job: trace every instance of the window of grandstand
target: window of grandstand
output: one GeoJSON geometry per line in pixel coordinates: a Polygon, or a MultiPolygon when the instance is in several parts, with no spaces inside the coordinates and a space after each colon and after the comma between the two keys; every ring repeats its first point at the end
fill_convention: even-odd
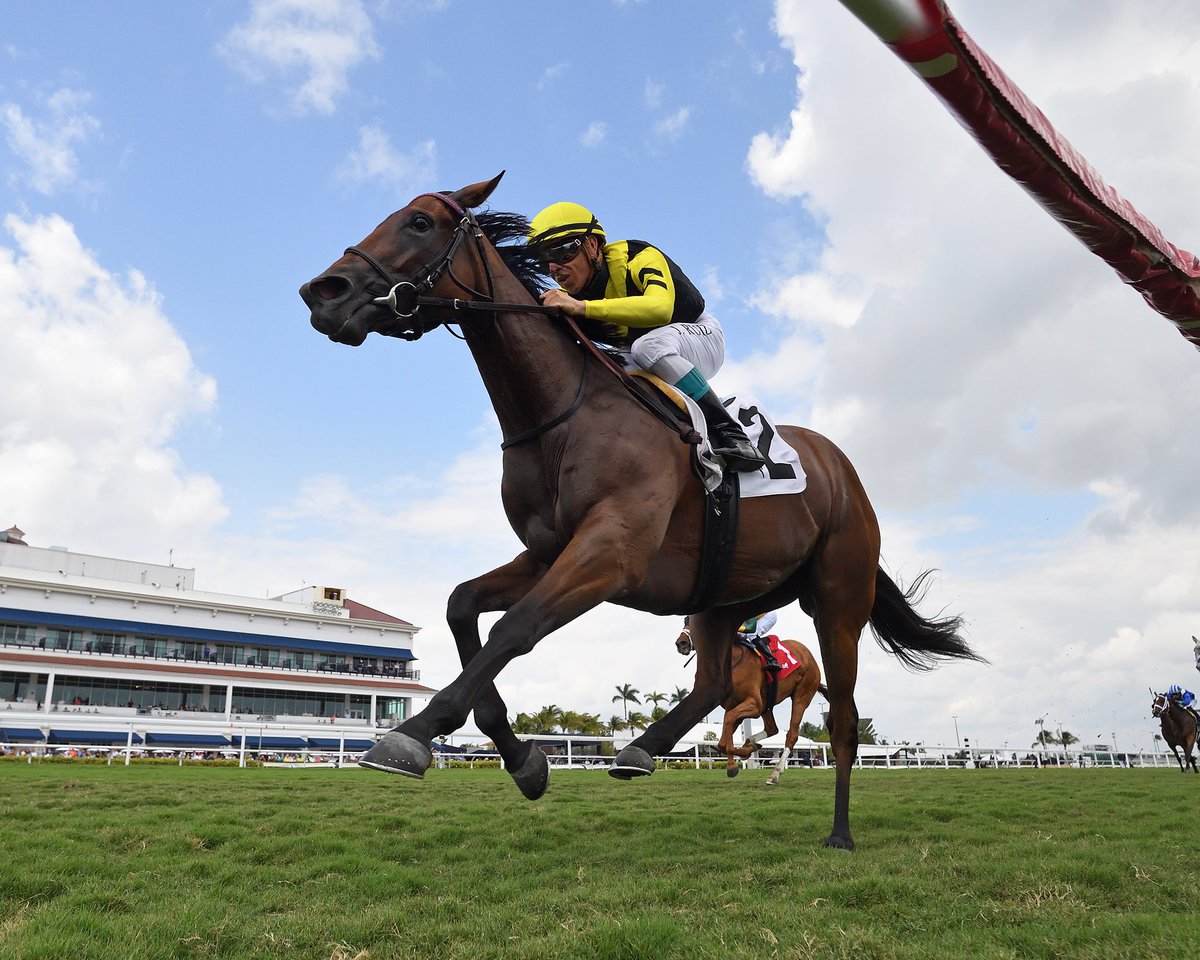
{"type": "Polygon", "coordinates": [[[79,630],[49,628],[45,635],[45,649],[83,651],[83,632],[79,630]]]}
{"type": "Polygon", "coordinates": [[[239,687],[233,687],[233,709],[235,713],[320,717],[347,716],[363,719],[368,718],[370,711],[370,697],[318,691],[286,691],[239,687]]]}
{"type": "MultiPolygon", "coordinates": [[[[31,689],[29,681],[31,675],[27,672],[0,672],[0,699],[18,702],[25,700],[30,697],[31,689]]],[[[41,702],[44,698],[46,684],[44,675],[39,675],[37,684],[32,690],[32,699],[41,702]]]]}
{"type": "Polygon", "coordinates": [[[207,701],[203,685],[142,681],[119,678],[58,676],[53,689],[53,700],[62,708],[76,705],[130,707],[149,709],[225,712],[225,688],[217,686],[209,687],[207,701]]]}
{"type": "Polygon", "coordinates": [[[0,643],[8,645],[33,646],[35,642],[35,633],[34,628],[25,625],[7,624],[0,624],[0,643]]]}

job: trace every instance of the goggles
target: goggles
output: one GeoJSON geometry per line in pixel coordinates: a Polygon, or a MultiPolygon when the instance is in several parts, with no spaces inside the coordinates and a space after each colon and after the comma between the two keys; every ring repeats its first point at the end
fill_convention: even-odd
{"type": "Polygon", "coordinates": [[[545,248],[539,252],[539,258],[545,265],[563,265],[568,263],[576,257],[582,248],[583,237],[574,237],[545,248]]]}

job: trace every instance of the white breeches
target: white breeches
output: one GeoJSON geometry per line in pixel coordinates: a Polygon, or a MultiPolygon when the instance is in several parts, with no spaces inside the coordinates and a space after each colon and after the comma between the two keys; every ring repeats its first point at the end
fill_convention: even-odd
{"type": "Polygon", "coordinates": [[[670,383],[675,384],[694,367],[707,379],[715,376],[723,364],[725,357],[725,336],[719,321],[706,310],[695,323],[672,323],[650,330],[633,343],[627,351],[636,366],[654,373],[670,383]]]}

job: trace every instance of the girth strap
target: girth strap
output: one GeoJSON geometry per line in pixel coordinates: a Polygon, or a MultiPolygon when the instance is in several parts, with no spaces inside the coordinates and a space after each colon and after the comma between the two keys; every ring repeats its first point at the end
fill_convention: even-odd
{"type": "Polygon", "coordinates": [[[731,568],[739,527],[740,481],[738,472],[725,468],[720,486],[711,493],[706,493],[704,528],[701,546],[700,567],[693,593],[682,612],[686,614],[701,612],[711,607],[724,588],[731,568]]]}

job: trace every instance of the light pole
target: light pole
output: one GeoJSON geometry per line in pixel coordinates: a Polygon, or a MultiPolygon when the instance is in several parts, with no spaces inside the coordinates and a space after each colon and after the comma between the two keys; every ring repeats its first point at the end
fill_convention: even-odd
{"type": "Polygon", "coordinates": [[[953,718],[956,734],[956,743],[957,747],[961,749],[962,744],[959,735],[959,730],[957,722],[958,715],[952,715],[952,720],[953,718]]]}

